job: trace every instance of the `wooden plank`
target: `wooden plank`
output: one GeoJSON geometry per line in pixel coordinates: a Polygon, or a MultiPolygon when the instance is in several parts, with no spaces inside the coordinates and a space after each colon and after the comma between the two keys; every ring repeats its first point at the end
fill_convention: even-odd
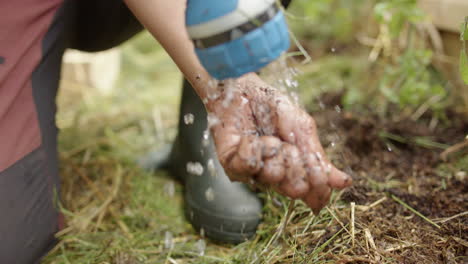
{"type": "Polygon", "coordinates": [[[463,23],[466,15],[468,17],[468,0],[419,0],[418,4],[430,17],[432,21],[438,28],[454,32],[459,32],[461,23],[463,23]]]}

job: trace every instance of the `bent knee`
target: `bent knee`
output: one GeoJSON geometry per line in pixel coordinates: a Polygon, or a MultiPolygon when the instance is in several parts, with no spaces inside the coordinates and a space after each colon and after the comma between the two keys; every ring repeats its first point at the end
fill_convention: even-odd
{"type": "Polygon", "coordinates": [[[0,172],[0,263],[16,263],[20,264],[39,263],[41,257],[45,255],[55,242],[54,234],[58,231],[59,225],[59,216],[54,200],[58,191],[58,177],[50,167],[49,161],[45,152],[42,148],[38,148],[5,170],[0,172]]]}

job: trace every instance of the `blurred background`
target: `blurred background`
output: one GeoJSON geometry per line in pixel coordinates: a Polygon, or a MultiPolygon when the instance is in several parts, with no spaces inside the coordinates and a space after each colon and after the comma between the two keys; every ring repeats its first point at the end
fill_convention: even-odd
{"type": "MultiPolygon", "coordinates": [[[[59,234],[60,242],[44,263],[403,263],[464,263],[468,238],[466,172],[468,168],[467,148],[468,123],[468,69],[466,53],[468,1],[459,0],[294,0],[287,14],[293,46],[287,56],[288,65],[297,71],[298,88],[292,92],[298,94],[302,104],[317,120],[321,133],[321,140],[334,162],[354,175],[355,185],[352,189],[335,195],[331,204],[321,215],[313,216],[301,202],[288,214],[287,199],[271,193],[265,194],[265,219],[254,241],[244,243],[236,247],[215,245],[194,232],[183,217],[182,187],[163,171],[148,173],[138,168],[134,162],[142,155],[171,141],[176,134],[182,78],[176,66],[157,42],[145,31],[119,47],[101,53],[85,53],[69,50],[64,57],[57,122],[61,131],[59,139],[62,181],[62,208],[69,226],[59,234]],[[289,227],[278,236],[278,228],[286,216],[290,216],[289,227]],[[351,213],[356,224],[356,232],[350,233],[351,213]],[[349,208],[352,201],[357,207],[349,208]]],[[[275,64],[264,71],[265,78],[275,85],[275,64]]]]}

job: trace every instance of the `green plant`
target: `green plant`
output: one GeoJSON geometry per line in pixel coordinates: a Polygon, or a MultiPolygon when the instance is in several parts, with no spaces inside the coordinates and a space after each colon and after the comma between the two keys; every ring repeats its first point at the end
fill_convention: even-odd
{"type": "Polygon", "coordinates": [[[375,5],[374,9],[374,13],[378,22],[387,26],[388,26],[390,35],[393,38],[397,38],[400,34],[404,28],[407,23],[416,23],[421,21],[424,17],[424,13],[418,8],[416,4],[417,0],[387,0],[379,2],[375,5]]]}
{"type": "Polygon", "coordinates": [[[426,43],[424,33],[417,29],[417,24],[425,19],[424,13],[418,8],[416,0],[385,0],[376,4],[374,8],[374,14],[379,25],[379,34],[370,56],[371,59],[375,59],[382,70],[382,74],[377,85],[379,93],[384,96],[385,100],[380,100],[383,107],[381,111],[386,113],[388,102],[396,104],[401,109],[407,109],[411,112],[423,105],[427,105],[427,108],[439,115],[444,106],[444,100],[447,95],[441,80],[431,65],[433,53],[426,43]]]}
{"type": "Polygon", "coordinates": [[[465,21],[462,26],[460,33],[461,31],[460,39],[462,42],[462,48],[460,56],[460,66],[459,64],[460,69],[460,73],[462,78],[466,85],[467,83],[468,85],[468,56],[466,50],[466,42],[468,39],[468,15],[466,18],[465,16],[465,21]]]}
{"type": "Polygon", "coordinates": [[[356,15],[364,2],[369,2],[369,0],[350,1],[348,0],[296,0],[287,12],[289,23],[292,29],[302,40],[306,39],[316,41],[334,39],[340,42],[350,42],[353,38],[353,34],[356,29],[356,25],[360,17],[356,15]]]}

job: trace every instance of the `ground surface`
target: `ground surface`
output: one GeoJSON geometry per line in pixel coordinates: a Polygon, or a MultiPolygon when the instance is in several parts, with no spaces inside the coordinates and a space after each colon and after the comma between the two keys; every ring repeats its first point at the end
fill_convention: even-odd
{"type": "MultiPolygon", "coordinates": [[[[58,124],[61,129],[60,142],[63,210],[69,226],[59,234],[60,242],[43,263],[113,263],[117,264],[152,263],[466,263],[468,252],[468,187],[467,183],[468,159],[466,148],[448,153],[444,162],[440,153],[463,140],[468,130],[468,121],[462,117],[448,112],[446,121],[439,122],[436,126],[424,115],[414,122],[411,118],[387,119],[373,115],[372,111],[364,113],[342,110],[339,92],[332,92],[312,97],[306,88],[301,97],[317,120],[321,139],[331,159],[339,166],[353,175],[355,185],[346,191],[335,193],[329,206],[316,217],[300,202],[291,205],[288,200],[272,193],[260,194],[265,198],[264,219],[254,240],[235,246],[217,245],[196,234],[183,216],[182,186],[164,172],[148,173],[136,167],[135,160],[138,156],[172,139],[175,134],[180,78],[175,67],[162,51],[158,50],[145,54],[153,59],[151,65],[142,64],[132,56],[127,59],[122,78],[112,97],[101,95],[92,88],[64,81],[59,101],[60,110],[58,124]],[[142,73],[132,69],[137,66],[148,71],[142,73]]],[[[131,46],[124,46],[124,55],[133,52],[131,46]]],[[[329,78],[314,78],[326,86],[329,78]]]]}

